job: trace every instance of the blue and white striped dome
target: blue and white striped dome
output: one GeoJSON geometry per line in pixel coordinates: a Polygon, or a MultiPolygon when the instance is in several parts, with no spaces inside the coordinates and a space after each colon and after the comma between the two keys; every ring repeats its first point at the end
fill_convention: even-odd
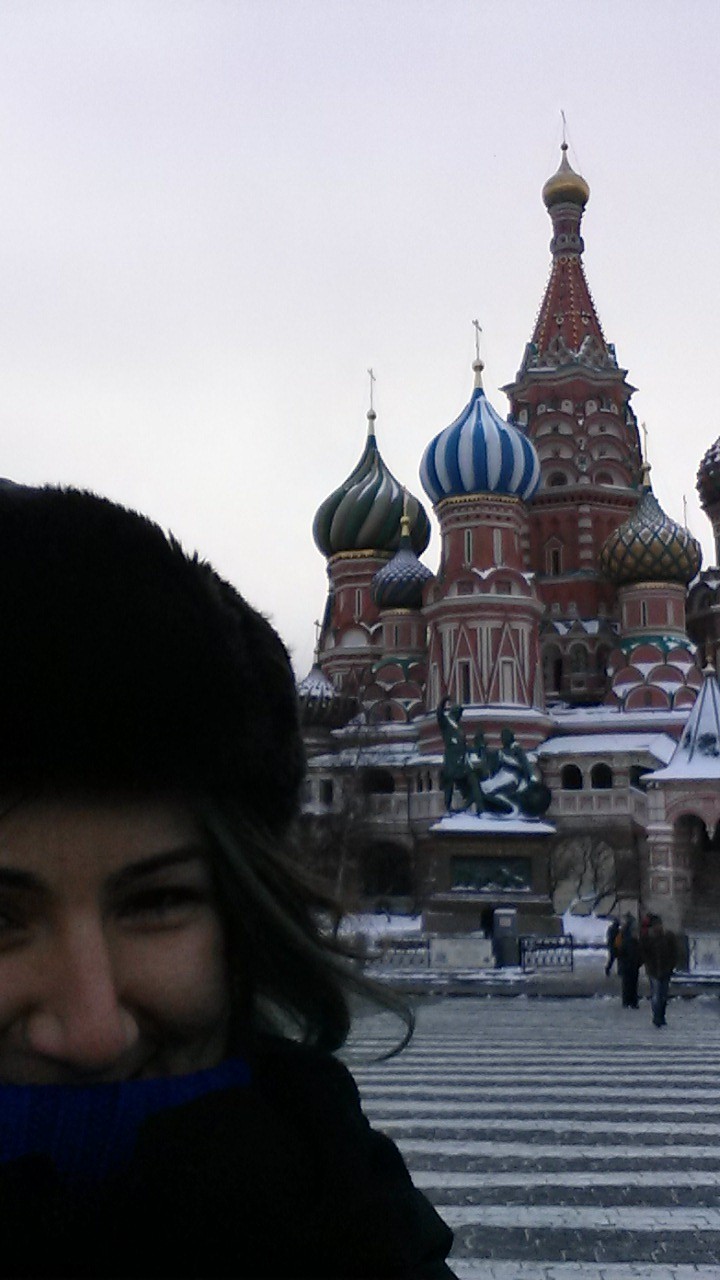
{"type": "Polygon", "coordinates": [[[486,398],[481,381],[482,362],[476,361],[473,367],[476,372],[476,382],[470,401],[455,421],[431,441],[424,453],[420,468],[421,484],[435,505],[445,498],[487,492],[514,495],[526,500],[534,495],[540,483],[540,463],[532,443],[519,429],[503,419],[486,398]]]}

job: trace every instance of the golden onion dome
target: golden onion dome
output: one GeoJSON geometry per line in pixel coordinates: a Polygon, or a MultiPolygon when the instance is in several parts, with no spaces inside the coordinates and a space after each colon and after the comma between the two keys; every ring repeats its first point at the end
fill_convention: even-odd
{"type": "Polygon", "coordinates": [[[607,538],[600,552],[600,568],[602,573],[618,586],[642,582],[677,582],[687,584],[698,573],[702,558],[700,545],[687,529],[675,522],[663,511],[648,484],[634,513],[607,538]]]}
{"type": "Polygon", "coordinates": [[[561,146],[562,156],[558,170],[547,180],[542,189],[542,198],[548,210],[560,203],[572,203],[584,208],[588,201],[590,192],[589,186],[585,179],[572,169],[567,158],[568,143],[563,142],[561,146]]]}

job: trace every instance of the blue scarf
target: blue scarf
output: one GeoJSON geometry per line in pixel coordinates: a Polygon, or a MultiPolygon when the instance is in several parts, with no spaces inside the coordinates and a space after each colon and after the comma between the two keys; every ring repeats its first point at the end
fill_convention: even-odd
{"type": "Polygon", "coordinates": [[[74,1183],[100,1180],[127,1162],[132,1154],[140,1127],[146,1119],[162,1111],[181,1106],[212,1092],[249,1085],[251,1077],[249,1066],[242,1059],[234,1058],[193,1074],[84,1086],[62,1085],[0,1085],[0,1164],[29,1155],[49,1155],[62,1178],[74,1183]]]}

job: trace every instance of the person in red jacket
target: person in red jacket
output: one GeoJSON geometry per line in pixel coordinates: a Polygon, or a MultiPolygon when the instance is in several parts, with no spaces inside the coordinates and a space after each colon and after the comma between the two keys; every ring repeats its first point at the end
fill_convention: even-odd
{"type": "Polygon", "coordinates": [[[397,1147],[367,1123],[352,1076],[335,1057],[350,1027],[349,996],[374,993],[319,922],[333,905],[300,871],[294,833],[304,766],[295,683],[287,653],[271,625],[211,568],[145,518],[86,492],[2,483],[0,489],[0,1224],[3,1240],[0,1275],[10,1277],[215,1277],[442,1280],[453,1275],[445,1261],[453,1235],[413,1184],[397,1147]]]}
{"type": "Polygon", "coordinates": [[[649,915],[647,931],[641,941],[641,957],[650,982],[652,1019],[655,1026],[660,1027],[666,1025],[666,1010],[672,973],[678,964],[678,941],[675,933],[664,929],[661,917],[655,914],[649,915]]]}

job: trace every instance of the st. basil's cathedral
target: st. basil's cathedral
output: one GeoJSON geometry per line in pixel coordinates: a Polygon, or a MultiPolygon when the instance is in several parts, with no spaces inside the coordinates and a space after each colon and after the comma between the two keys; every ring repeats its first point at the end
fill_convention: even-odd
{"type": "MultiPolygon", "coordinates": [[[[312,670],[299,687],[309,762],[304,818],[323,871],[358,907],[422,911],[428,931],[459,933],[485,928],[499,906],[516,908],[522,932],[551,932],[569,902],[582,908],[652,910],[685,932],[720,929],[720,569],[701,570],[701,546],[657,503],[631,403],[634,389],[603,331],[584,273],[581,225],[590,187],[570,166],[564,142],[560,163],[541,193],[552,224],[550,279],[515,379],[504,387],[511,409],[506,419],[485,396],[478,348],[469,402],[426,446],[419,478],[440,527],[441,552],[435,571],[420,560],[431,538],[429,516],[421,501],[390,473],[379,450],[372,401],[362,456],[352,473],[321,503],[314,520],[314,540],[327,562],[328,594],[312,670]],[[478,774],[490,799],[494,778],[531,775],[550,791],[546,813],[527,816],[510,800],[490,812],[475,811],[447,786],[440,708],[452,705],[470,757],[496,760],[493,770],[478,774]]],[[[720,438],[699,464],[698,491],[720,554],[720,438]]]]}

